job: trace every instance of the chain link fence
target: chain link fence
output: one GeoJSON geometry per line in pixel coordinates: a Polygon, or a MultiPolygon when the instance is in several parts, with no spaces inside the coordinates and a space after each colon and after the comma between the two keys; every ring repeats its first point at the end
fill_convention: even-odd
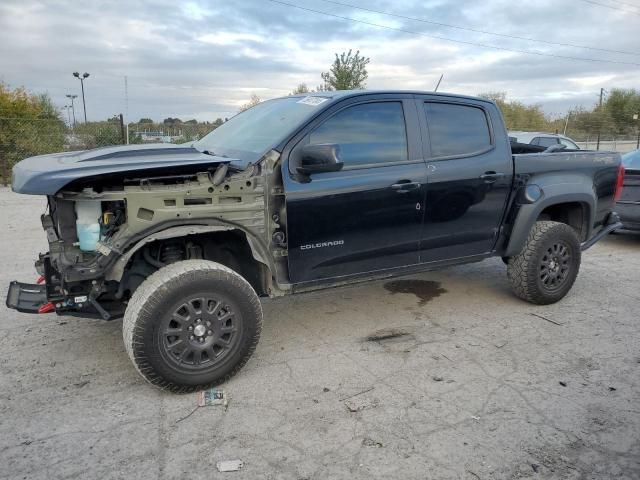
{"type": "MultiPolygon", "coordinates": [[[[10,182],[11,168],[22,159],[37,155],[60,152],[84,150],[115,145],[153,143],[185,143],[198,140],[217,127],[220,123],[182,123],[170,125],[152,123],[122,124],[117,116],[108,121],[100,122],[79,123],[72,127],[59,120],[24,118],[12,118],[0,117],[0,182],[6,185],[10,182]]],[[[623,153],[636,149],[640,139],[640,133],[623,135],[604,134],[600,136],[599,149],[617,151],[623,153]]],[[[570,125],[565,134],[575,140],[582,149],[598,149],[598,132],[596,127],[593,131],[573,130],[570,125]]],[[[529,130],[531,129],[510,127],[510,130],[529,130]]]]}
{"type": "Polygon", "coordinates": [[[59,120],[23,118],[12,118],[0,117],[0,182],[6,186],[10,182],[12,166],[25,158],[38,155],[61,152],[76,151],[124,144],[165,143],[184,143],[198,140],[215,128],[216,124],[207,123],[193,124],[184,123],[178,126],[169,126],[145,123],[124,125],[119,120],[100,122],[92,122],[70,126],[59,120]]]}

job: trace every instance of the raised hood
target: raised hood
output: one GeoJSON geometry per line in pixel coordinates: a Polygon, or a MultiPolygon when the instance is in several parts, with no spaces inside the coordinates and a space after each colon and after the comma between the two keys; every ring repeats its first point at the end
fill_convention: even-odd
{"type": "Polygon", "coordinates": [[[13,169],[12,190],[17,193],[43,195],[53,195],[74,180],[106,174],[171,167],[182,167],[186,165],[208,165],[222,163],[231,163],[241,168],[246,167],[246,163],[236,159],[209,155],[202,153],[188,145],[162,144],[147,144],[110,147],[77,152],[60,153],[30,157],[16,164],[13,169]]]}

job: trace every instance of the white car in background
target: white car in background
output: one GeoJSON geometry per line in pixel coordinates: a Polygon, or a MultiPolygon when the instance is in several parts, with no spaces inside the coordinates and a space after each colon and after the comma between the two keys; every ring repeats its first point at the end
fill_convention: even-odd
{"type": "Polygon", "coordinates": [[[578,150],[580,149],[574,141],[568,137],[558,134],[552,134],[541,132],[533,132],[509,131],[508,133],[510,141],[519,143],[535,145],[543,147],[548,147],[560,144],[565,146],[568,149],[574,149],[578,150]]]}

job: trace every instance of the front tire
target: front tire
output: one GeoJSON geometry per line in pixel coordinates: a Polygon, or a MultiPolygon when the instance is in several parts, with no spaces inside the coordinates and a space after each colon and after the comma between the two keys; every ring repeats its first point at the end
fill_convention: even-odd
{"type": "Polygon", "coordinates": [[[262,324],[262,309],[257,295],[247,281],[234,271],[218,263],[202,260],[188,260],[171,264],[159,270],[147,278],[134,293],[125,313],[123,324],[123,338],[128,353],[137,370],[147,381],[156,386],[175,393],[185,393],[208,388],[226,381],[241,369],[251,356],[258,342],[262,324]]]}
{"type": "Polygon", "coordinates": [[[572,287],[578,274],[581,258],[580,242],[574,229],[568,225],[562,223],[550,221],[537,221],[531,230],[524,247],[519,254],[510,258],[508,262],[507,274],[515,294],[519,297],[532,303],[541,305],[555,303],[564,297],[572,287]]]}

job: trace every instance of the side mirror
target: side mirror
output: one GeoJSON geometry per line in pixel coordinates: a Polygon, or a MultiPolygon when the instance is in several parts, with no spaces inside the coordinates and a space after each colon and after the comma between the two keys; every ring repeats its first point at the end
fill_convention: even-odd
{"type": "Polygon", "coordinates": [[[316,173],[332,172],[341,170],[344,164],[339,157],[339,146],[335,144],[317,144],[315,145],[306,145],[302,147],[300,155],[301,155],[300,165],[296,169],[298,173],[305,175],[310,175],[316,173]]]}

